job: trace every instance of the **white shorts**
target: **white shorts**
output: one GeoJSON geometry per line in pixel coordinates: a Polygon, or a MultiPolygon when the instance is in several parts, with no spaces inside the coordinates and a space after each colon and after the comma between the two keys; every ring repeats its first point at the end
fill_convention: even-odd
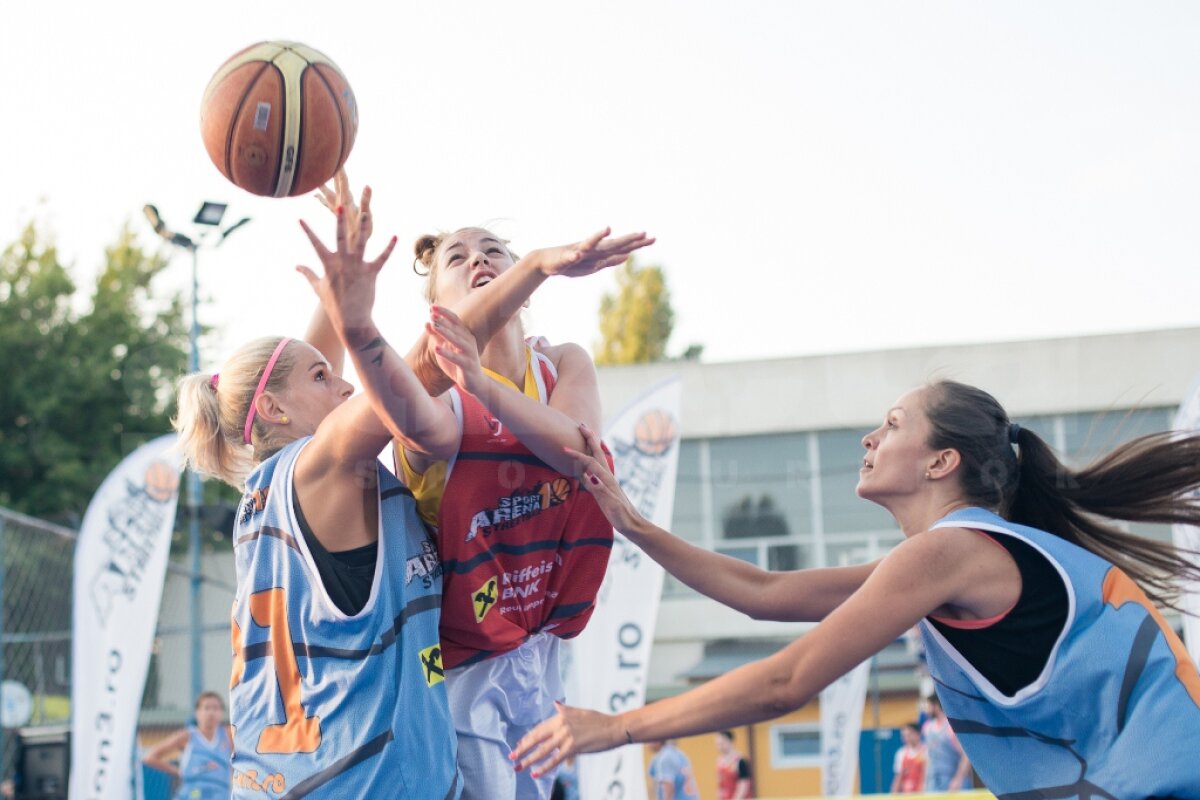
{"type": "Polygon", "coordinates": [[[549,800],[553,786],[555,770],[534,780],[526,770],[518,774],[508,756],[519,740],[537,724],[555,714],[554,702],[563,700],[559,660],[560,640],[551,633],[537,633],[515,650],[472,664],[447,670],[445,676],[451,714],[458,736],[458,757],[464,783],[463,800],[549,800]]]}

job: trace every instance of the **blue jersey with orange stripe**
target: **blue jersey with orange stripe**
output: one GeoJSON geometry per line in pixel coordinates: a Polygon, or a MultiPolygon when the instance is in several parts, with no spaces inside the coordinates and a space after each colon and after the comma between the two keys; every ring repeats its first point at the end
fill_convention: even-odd
{"type": "Polygon", "coordinates": [[[207,739],[194,724],[186,726],[188,739],[179,761],[180,786],[175,795],[178,800],[227,800],[230,795],[230,759],[232,748],[226,726],[218,725],[211,740],[207,739]]]}
{"type": "Polygon", "coordinates": [[[959,527],[1016,537],[1031,545],[1050,561],[1065,582],[1068,598],[1067,621],[1040,676],[1010,697],[997,690],[927,620],[920,623],[930,670],[945,712],[971,764],[997,797],[1200,798],[1200,762],[1195,755],[1200,738],[1200,675],[1180,640],[1138,586],[1121,570],[1089,551],[1043,531],[1011,523],[984,509],[972,508],[953,512],[932,527],[959,527]]]}
{"type": "MultiPolygon", "coordinates": [[[[445,574],[442,626],[443,657],[447,668],[471,663],[518,648],[533,632],[546,631],[566,639],[580,633],[594,610],[594,602],[606,570],[614,532],[593,498],[581,490],[577,480],[559,473],[539,459],[473,395],[452,389],[452,405],[462,425],[461,447],[449,467],[438,519],[438,544],[445,574]]],[[[547,403],[557,379],[552,363],[542,354],[527,347],[530,368],[525,381],[535,381],[538,401],[547,403]]]]}
{"type": "MultiPolygon", "coordinates": [[[[296,459],[310,437],[289,445],[256,468],[249,478],[234,530],[238,591],[233,610],[234,667],[230,693],[230,718],[235,730],[233,798],[290,798],[400,797],[442,800],[460,795],[456,748],[443,679],[438,635],[441,583],[435,549],[417,515],[412,495],[379,463],[379,542],[374,584],[364,609],[347,617],[329,600],[292,510],[293,474],[296,459]]],[[[320,502],[318,494],[305,502],[320,502]]]]}

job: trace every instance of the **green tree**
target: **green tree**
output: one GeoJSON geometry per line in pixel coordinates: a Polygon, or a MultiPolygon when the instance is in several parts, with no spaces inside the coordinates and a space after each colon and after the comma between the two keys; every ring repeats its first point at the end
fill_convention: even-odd
{"type": "Polygon", "coordinates": [[[173,409],[172,382],[186,367],[188,345],[179,293],[161,300],[151,297],[150,282],[167,265],[164,257],[148,254],[138,247],[129,228],[123,229],[107,254],[89,298],[84,298],[60,260],[53,240],[31,224],[0,255],[0,373],[6,377],[0,383],[0,505],[43,518],[76,525],[97,487],[120,459],[142,443],[170,430],[169,417],[173,409]]]}
{"type": "Polygon", "coordinates": [[[616,272],[618,286],[616,295],[605,294],[601,299],[600,312],[600,326],[602,339],[595,354],[596,364],[603,365],[646,363],[662,360],[665,356],[667,342],[673,329],[674,318],[669,292],[662,269],[657,266],[638,266],[631,257],[616,272]]]}

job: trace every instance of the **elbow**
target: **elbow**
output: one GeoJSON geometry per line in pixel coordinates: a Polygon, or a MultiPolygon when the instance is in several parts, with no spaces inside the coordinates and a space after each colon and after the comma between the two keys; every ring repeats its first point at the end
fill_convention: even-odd
{"type": "Polygon", "coordinates": [[[744,604],[739,610],[755,621],[779,621],[779,616],[774,611],[764,604],[757,602],[751,602],[744,604]]]}
{"type": "Polygon", "coordinates": [[[760,701],[760,705],[767,718],[776,718],[792,712],[804,705],[810,698],[803,689],[795,678],[791,670],[780,670],[769,676],[764,686],[760,701]]]}

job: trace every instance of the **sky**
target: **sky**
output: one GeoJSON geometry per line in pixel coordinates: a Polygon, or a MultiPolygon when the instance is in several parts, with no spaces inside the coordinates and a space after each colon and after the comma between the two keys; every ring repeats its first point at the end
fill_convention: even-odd
{"type": "MultiPolygon", "coordinates": [[[[665,269],[677,320],[669,352],[700,344],[710,362],[954,343],[1036,338],[1198,325],[1200,272],[1200,4],[1178,2],[625,2],[342,2],[41,2],[7,4],[0,37],[0,243],[10,242],[31,219],[50,232],[81,283],[92,277],[126,223],[148,249],[163,247],[140,213],[153,202],[172,229],[195,234],[190,221],[203,200],[228,202],[227,222],[253,218],[220,246],[199,251],[200,321],[214,329],[202,356],[208,368],[252,336],[302,333],[316,298],[293,266],[317,263],[296,221],[303,217],[331,236],[331,217],[313,198],[257,198],[226,181],[208,159],[199,137],[199,100],[212,73],[228,56],[252,42],[283,39],[307,43],[336,61],[355,90],[361,124],[346,168],[355,187],[369,182],[375,192],[376,246],[395,233],[401,242],[381,279],[375,319],[400,350],[415,338],[426,315],[421,280],[411,272],[411,242],[422,233],[485,223],[510,240],[515,251],[574,241],[608,224],[618,232],[645,230],[659,239],[642,259],[665,269]]],[[[526,330],[591,347],[597,342],[599,297],[615,288],[613,275],[547,282],[526,313],[526,330]]],[[[178,251],[159,288],[187,287],[191,260],[178,251]]]]}

